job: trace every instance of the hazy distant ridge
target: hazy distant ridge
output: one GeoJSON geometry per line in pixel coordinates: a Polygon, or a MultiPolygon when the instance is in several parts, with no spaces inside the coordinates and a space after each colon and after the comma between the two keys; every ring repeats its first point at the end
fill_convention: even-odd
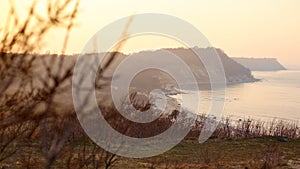
{"type": "Polygon", "coordinates": [[[245,67],[251,70],[252,71],[273,71],[282,70],[286,70],[286,68],[278,62],[276,58],[231,58],[234,60],[245,67]]]}

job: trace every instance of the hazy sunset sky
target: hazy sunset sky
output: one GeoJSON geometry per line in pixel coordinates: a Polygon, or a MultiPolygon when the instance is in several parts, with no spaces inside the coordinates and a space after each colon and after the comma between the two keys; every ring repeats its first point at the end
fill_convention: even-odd
{"type": "MultiPolygon", "coordinates": [[[[249,1],[227,0],[212,0],[208,1],[200,0],[174,0],[170,1],[164,0],[107,0],[102,1],[88,0],[82,0],[80,6],[80,14],[76,21],[78,24],[76,28],[72,30],[71,38],[68,47],[68,53],[80,53],[85,43],[100,29],[104,26],[112,22],[125,16],[142,13],[162,13],[172,15],[188,21],[196,27],[206,36],[213,46],[223,49],[229,56],[236,57],[275,57],[286,66],[293,65],[300,65],[300,0],[255,0],[249,1]]],[[[175,47],[178,43],[170,39],[161,40],[160,37],[143,37],[130,39],[127,46],[124,46],[124,50],[133,51],[150,48],[167,47],[175,47]]],[[[46,40],[47,46],[44,51],[49,50],[53,53],[61,51],[64,31],[58,29],[52,32],[46,40]]],[[[5,15],[9,7],[6,1],[0,0],[1,11],[0,18],[3,25],[6,18],[5,15]]],[[[29,1],[14,1],[21,8],[20,16],[30,4],[29,1]]],[[[43,3],[41,0],[40,5],[42,10],[43,3]]]]}

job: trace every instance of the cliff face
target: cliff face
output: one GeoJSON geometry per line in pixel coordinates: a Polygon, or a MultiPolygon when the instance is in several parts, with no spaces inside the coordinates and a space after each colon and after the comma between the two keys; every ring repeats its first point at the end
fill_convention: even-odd
{"type": "Polygon", "coordinates": [[[253,71],[273,71],[282,70],[286,70],[286,68],[279,63],[276,58],[231,58],[234,60],[245,67],[253,71]]]}
{"type": "Polygon", "coordinates": [[[233,84],[242,83],[258,81],[252,75],[250,70],[242,65],[238,63],[229,57],[228,56],[226,53],[219,49],[217,49],[217,51],[221,59],[224,69],[228,85],[229,84],[233,84]]]}

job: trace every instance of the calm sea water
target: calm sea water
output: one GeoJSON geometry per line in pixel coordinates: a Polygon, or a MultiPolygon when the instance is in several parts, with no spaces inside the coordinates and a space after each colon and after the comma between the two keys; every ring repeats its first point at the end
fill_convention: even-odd
{"type": "MultiPolygon", "coordinates": [[[[288,71],[262,72],[252,72],[255,78],[261,79],[261,81],[253,83],[247,83],[230,86],[226,87],[226,97],[222,99],[225,104],[223,116],[227,117],[238,118],[248,118],[248,117],[256,119],[265,120],[279,119],[296,121],[300,121],[300,71],[286,70],[288,71]]],[[[211,96],[209,91],[200,91],[201,97],[201,109],[204,113],[209,111],[210,96],[211,96]]]]}

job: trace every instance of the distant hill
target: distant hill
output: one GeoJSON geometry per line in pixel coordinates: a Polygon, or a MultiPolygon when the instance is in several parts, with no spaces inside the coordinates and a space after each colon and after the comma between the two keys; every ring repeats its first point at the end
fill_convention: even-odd
{"type": "MultiPolygon", "coordinates": [[[[160,60],[163,61],[163,56],[166,51],[173,53],[177,56],[189,66],[193,73],[200,88],[209,86],[210,82],[210,79],[206,70],[205,66],[211,66],[213,69],[215,74],[221,73],[221,70],[216,65],[211,58],[217,52],[220,57],[221,61],[223,65],[226,78],[227,84],[233,84],[249,82],[253,82],[257,80],[252,75],[250,70],[239,64],[227,56],[225,52],[220,49],[212,48],[198,48],[196,47],[192,49],[194,50],[183,48],[173,48],[161,49],[153,51],[143,51],[136,53],[127,56],[136,57],[135,63],[131,63],[131,66],[127,68],[129,71],[143,62],[142,57],[144,56],[159,57],[160,60]],[[195,54],[192,50],[199,52],[201,59],[207,59],[210,65],[204,65],[195,54]]],[[[132,81],[131,85],[138,88],[149,89],[150,91],[152,87],[165,89],[171,86],[174,86],[175,81],[167,74],[157,70],[152,70],[150,69],[136,75],[136,76],[132,81]]],[[[117,66],[122,60],[125,56],[119,52],[115,66],[111,66],[111,72],[106,76],[111,76],[113,71],[113,67],[117,66]]],[[[172,67],[177,69],[181,69],[180,65],[178,65],[169,61],[166,67],[172,67]]],[[[190,82],[188,78],[185,82],[187,85],[194,82],[190,82]]]]}
{"type": "Polygon", "coordinates": [[[231,58],[240,64],[253,71],[271,71],[286,70],[286,68],[278,62],[276,58],[231,58]]]}

